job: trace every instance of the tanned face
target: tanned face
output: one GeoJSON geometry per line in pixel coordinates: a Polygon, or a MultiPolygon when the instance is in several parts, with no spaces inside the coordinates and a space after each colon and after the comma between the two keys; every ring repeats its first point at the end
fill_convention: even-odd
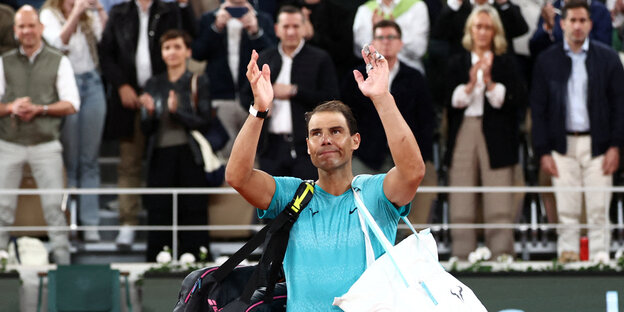
{"type": "Polygon", "coordinates": [[[351,161],[353,151],[359,147],[360,137],[358,133],[351,135],[345,118],[341,112],[325,111],[315,113],[310,119],[308,126],[308,135],[307,144],[312,163],[321,170],[330,171],[343,167],[351,161]]]}

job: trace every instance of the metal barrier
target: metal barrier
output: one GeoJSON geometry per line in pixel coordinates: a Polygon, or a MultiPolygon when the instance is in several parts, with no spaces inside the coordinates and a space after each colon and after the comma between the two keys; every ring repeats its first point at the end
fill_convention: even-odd
{"type": "MultiPolygon", "coordinates": [[[[100,188],[98,189],[8,189],[0,190],[0,195],[23,195],[62,194],[66,197],[71,195],[90,194],[94,195],[110,194],[114,195],[125,194],[135,194],[139,195],[154,194],[172,194],[173,221],[171,226],[136,225],[131,228],[137,231],[172,231],[172,255],[174,259],[178,259],[178,245],[177,240],[179,231],[206,230],[249,230],[258,231],[263,225],[218,225],[190,226],[178,225],[178,196],[184,194],[238,194],[233,188],[100,188]]],[[[618,202],[617,223],[612,225],[609,220],[610,203],[605,203],[605,215],[606,221],[604,226],[600,226],[588,224],[568,225],[541,223],[535,218],[530,218],[529,222],[508,224],[477,223],[465,224],[436,223],[428,224],[413,224],[417,228],[429,227],[434,231],[454,229],[475,229],[510,228],[525,233],[529,231],[548,230],[566,227],[570,228],[587,229],[604,228],[605,232],[617,229],[620,233],[624,233],[624,206],[623,202],[618,202]]],[[[525,193],[529,194],[563,192],[605,191],[615,193],[624,193],[624,187],[508,187],[423,187],[418,188],[418,193],[525,193]]],[[[119,230],[122,226],[80,226],[76,224],[76,218],[72,218],[70,224],[64,227],[54,226],[14,226],[4,227],[3,231],[37,231],[58,230],[79,231],[90,230],[113,231],[119,230]]],[[[403,225],[399,228],[408,228],[403,225]]]]}

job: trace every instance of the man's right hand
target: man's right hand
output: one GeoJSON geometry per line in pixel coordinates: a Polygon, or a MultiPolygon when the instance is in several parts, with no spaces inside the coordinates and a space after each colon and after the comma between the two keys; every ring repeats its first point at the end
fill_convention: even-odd
{"type": "Polygon", "coordinates": [[[135,91],[130,85],[126,84],[122,85],[118,89],[119,96],[121,100],[122,106],[128,109],[137,109],[141,106],[139,104],[138,97],[135,91]]]}
{"type": "Polygon", "coordinates": [[[552,156],[547,154],[541,157],[540,164],[542,170],[551,176],[556,177],[558,177],[558,172],[557,167],[552,156]]]}
{"type": "Polygon", "coordinates": [[[214,24],[218,31],[221,32],[225,27],[231,16],[227,10],[224,8],[230,6],[229,1],[224,1],[226,2],[223,2],[218,10],[215,15],[215,20],[214,24]]]}
{"type": "Polygon", "coordinates": [[[552,31],[554,27],[555,19],[555,10],[551,2],[547,2],[542,8],[541,12],[541,16],[544,22],[543,26],[544,26],[545,30],[550,31],[552,31]]]}
{"type": "Polygon", "coordinates": [[[263,65],[262,71],[258,68],[257,61],[259,56],[257,52],[253,50],[251,58],[247,68],[246,76],[250,83],[254,97],[254,107],[259,111],[267,111],[271,106],[274,98],[273,89],[270,78],[270,67],[266,64],[263,65]]]}
{"type": "Polygon", "coordinates": [[[143,93],[139,99],[140,104],[145,108],[149,116],[153,116],[155,109],[155,107],[153,99],[148,93],[143,93]]]}

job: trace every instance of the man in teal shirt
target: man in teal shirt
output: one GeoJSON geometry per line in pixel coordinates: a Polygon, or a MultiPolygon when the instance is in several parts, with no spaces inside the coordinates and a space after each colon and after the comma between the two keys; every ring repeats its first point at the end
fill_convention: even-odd
{"type": "MultiPolygon", "coordinates": [[[[314,197],[292,228],[284,263],[288,292],[287,306],[289,311],[341,311],[332,305],[333,299],[344,294],[366,269],[366,260],[364,239],[351,189],[353,177],[351,165],[353,151],[359,147],[361,139],[357,132],[355,118],[347,106],[338,101],[331,101],[320,105],[305,115],[308,153],[318,172],[314,197]]],[[[365,203],[389,239],[394,242],[399,217],[409,212],[409,205],[425,172],[425,167],[415,138],[398,110],[388,87],[389,70],[387,61],[371,48],[371,54],[362,54],[370,69],[366,81],[360,72],[354,70],[354,76],[362,93],[371,99],[381,119],[395,165],[387,174],[360,177],[358,181],[365,203]]],[[[253,168],[256,150],[263,122],[271,107],[273,98],[273,89],[270,81],[270,68],[265,64],[261,71],[257,65],[258,54],[254,51],[248,67],[247,75],[254,95],[254,103],[250,110],[250,115],[236,138],[226,171],[226,180],[233,187],[252,205],[260,209],[259,216],[263,218],[274,218],[292,198],[301,179],[288,177],[273,177],[262,171],[253,168]]],[[[373,247],[376,257],[380,256],[382,248],[373,240],[373,247]]]]}

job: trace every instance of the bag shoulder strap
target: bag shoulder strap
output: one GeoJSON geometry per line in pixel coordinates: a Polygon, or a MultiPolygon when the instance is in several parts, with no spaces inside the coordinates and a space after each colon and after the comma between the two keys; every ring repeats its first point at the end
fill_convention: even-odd
{"type": "MultiPolygon", "coordinates": [[[[266,279],[267,274],[273,267],[273,271],[282,266],[282,262],[289,237],[288,233],[298,218],[301,211],[308,205],[312,198],[314,193],[314,181],[303,181],[299,186],[292,199],[278,216],[258,232],[242,247],[233,255],[212,275],[215,280],[219,282],[229,275],[234,269],[238,265],[258,247],[265,241],[268,241],[266,249],[261,258],[256,269],[247,284],[240,298],[244,302],[248,302],[260,283],[265,279],[268,285],[274,284],[276,280],[270,281],[273,277],[266,279]]],[[[272,297],[272,293],[267,290],[265,296],[265,300],[272,297]]]]}

